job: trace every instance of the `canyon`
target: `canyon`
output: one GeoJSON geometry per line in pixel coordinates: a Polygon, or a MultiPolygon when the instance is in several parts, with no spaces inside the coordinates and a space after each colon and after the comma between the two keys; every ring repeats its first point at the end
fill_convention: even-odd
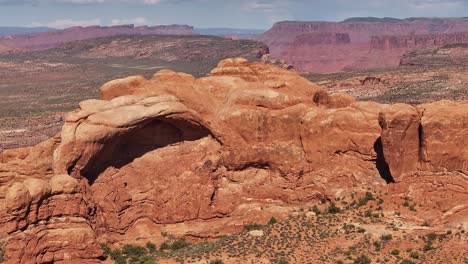
{"type": "Polygon", "coordinates": [[[268,31],[257,38],[267,44],[270,48],[272,56],[286,61],[302,71],[312,73],[328,73],[353,70],[365,70],[398,66],[403,54],[414,49],[422,49],[436,46],[468,42],[468,18],[433,18],[387,19],[354,18],[339,22],[296,22],[292,21],[278,22],[268,31]]]}
{"type": "MultiPolygon", "coordinates": [[[[248,225],[269,222],[273,217],[287,224],[309,216],[311,223],[321,223],[318,209],[307,211],[314,206],[330,206],[329,214],[347,215],[335,206],[346,206],[359,197],[368,197],[358,203],[362,206],[375,199],[370,193],[378,193],[382,202],[366,209],[379,211],[376,217],[394,225],[366,220],[362,240],[393,234],[394,247],[419,244],[412,241],[419,236],[431,238],[427,255],[417,257],[425,263],[442,258],[454,264],[466,260],[468,200],[468,148],[468,101],[445,100],[416,105],[358,101],[346,93],[332,93],[289,70],[273,65],[233,58],[223,60],[206,76],[197,78],[187,74],[163,69],[149,78],[142,76],[131,76],[110,81],[100,88],[100,98],[80,101],[79,108],[66,114],[61,132],[36,146],[2,151],[0,156],[0,241],[3,245],[7,263],[99,263],[110,260],[102,245],[118,248],[126,244],[144,245],[148,241],[160,246],[170,236],[186,239],[194,243],[220,238],[241,231],[248,225]],[[452,238],[449,242],[437,244],[437,250],[431,248],[440,233],[452,238]],[[416,211],[398,205],[402,200],[417,205],[416,211]]],[[[303,258],[313,262],[336,263],[334,258],[323,259],[321,255],[331,253],[336,245],[337,241],[326,245],[318,244],[303,258]]],[[[230,254],[219,255],[227,263],[267,263],[260,251],[243,258],[230,254]]],[[[319,237],[325,239],[341,234],[345,238],[345,229],[338,221],[338,229],[319,237]]],[[[343,34],[325,40],[331,42],[348,42],[343,34]]],[[[181,263],[179,258],[162,258],[160,263],[181,263]]],[[[251,240],[259,242],[263,232],[249,233],[251,240]]],[[[294,263],[304,263],[288,255],[282,255],[294,263]]],[[[371,246],[363,244],[359,248],[368,253],[371,246]]],[[[183,262],[194,263],[198,261],[182,257],[183,262]]]]}

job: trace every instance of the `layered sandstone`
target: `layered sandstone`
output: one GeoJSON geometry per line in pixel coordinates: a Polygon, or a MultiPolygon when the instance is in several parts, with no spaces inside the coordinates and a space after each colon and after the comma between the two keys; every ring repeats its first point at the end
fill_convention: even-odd
{"type": "Polygon", "coordinates": [[[80,40],[121,35],[191,35],[195,34],[192,26],[182,25],[170,25],[148,26],[142,26],[136,27],[133,25],[123,25],[119,26],[101,26],[75,27],[59,30],[22,35],[17,35],[0,37],[0,45],[4,45],[24,50],[42,50],[60,46],[65,43],[80,40]]]}
{"type": "Polygon", "coordinates": [[[347,70],[358,70],[397,66],[403,54],[410,50],[430,47],[455,43],[468,43],[467,36],[468,20],[463,18],[457,19],[430,19],[422,18],[418,19],[406,19],[402,20],[394,19],[353,19],[340,22],[295,22],[289,21],[277,23],[269,30],[258,38],[269,46],[273,57],[284,59],[300,69],[309,72],[326,73],[347,70]],[[318,43],[327,42],[329,36],[334,34],[348,36],[350,41],[329,42],[325,45],[317,45],[318,43]]]}
{"type": "Polygon", "coordinates": [[[101,88],[101,99],[82,101],[79,109],[67,114],[61,134],[33,148],[5,151],[0,158],[0,236],[6,243],[7,263],[67,263],[99,263],[102,253],[98,247],[99,242],[110,244],[129,243],[162,242],[161,232],[195,238],[218,236],[242,229],[245,224],[266,222],[271,216],[284,217],[298,208],[315,204],[319,200],[334,200],[352,192],[386,188],[395,196],[410,195],[416,200],[423,200],[430,192],[431,198],[421,203],[426,207],[418,215],[420,219],[443,225],[457,225],[466,215],[468,154],[462,146],[467,145],[468,103],[444,101],[415,107],[407,105],[383,105],[371,102],[357,102],[347,94],[329,94],[319,87],[294,73],[278,67],[257,62],[250,63],[243,59],[228,59],[219,63],[210,76],[197,79],[189,75],[166,70],[158,72],[150,79],[138,76],[111,81],[101,88]],[[447,192],[453,197],[445,202],[447,192]]]}

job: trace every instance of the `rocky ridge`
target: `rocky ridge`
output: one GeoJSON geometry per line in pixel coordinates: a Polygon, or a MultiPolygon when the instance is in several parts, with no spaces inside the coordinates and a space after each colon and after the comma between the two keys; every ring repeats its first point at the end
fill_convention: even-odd
{"type": "Polygon", "coordinates": [[[43,50],[56,47],[69,42],[104,37],[123,35],[191,35],[195,34],[192,26],[182,25],[170,25],[148,26],[142,26],[136,27],[133,25],[121,25],[117,26],[101,26],[75,27],[59,30],[21,35],[17,35],[0,37],[0,45],[4,45],[23,50],[43,50]]]}
{"type": "Polygon", "coordinates": [[[403,104],[389,105],[358,101],[346,94],[329,94],[320,87],[287,70],[258,62],[250,63],[241,58],[222,60],[209,76],[197,79],[189,75],[166,70],[156,73],[151,79],[135,76],[109,82],[101,88],[101,99],[81,101],[79,109],[66,115],[61,134],[34,147],[4,151],[0,157],[0,236],[4,242],[7,263],[98,263],[104,259],[98,243],[117,245],[122,241],[128,243],[161,242],[163,232],[194,239],[215,237],[242,229],[244,225],[256,222],[265,222],[272,216],[283,218],[302,207],[311,206],[322,200],[334,201],[347,194],[373,189],[387,190],[389,197],[409,196],[422,207],[410,221],[419,223],[430,222],[432,226],[466,226],[468,155],[467,145],[468,123],[468,101],[442,101],[416,106],[403,104]]]}
{"type": "Polygon", "coordinates": [[[404,54],[400,62],[400,66],[427,66],[450,65],[468,65],[468,44],[454,44],[450,45],[446,45],[429,48],[418,50],[408,52],[404,54]]]}

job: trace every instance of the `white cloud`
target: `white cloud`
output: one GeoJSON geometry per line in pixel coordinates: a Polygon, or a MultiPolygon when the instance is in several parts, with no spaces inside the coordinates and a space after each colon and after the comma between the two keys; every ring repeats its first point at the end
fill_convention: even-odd
{"type": "Polygon", "coordinates": [[[112,19],[111,21],[111,25],[124,25],[128,24],[141,25],[145,25],[149,24],[146,18],[142,17],[135,17],[137,18],[127,19],[112,19]]]}
{"type": "Polygon", "coordinates": [[[259,15],[264,16],[268,23],[272,24],[279,21],[286,20],[291,20],[293,17],[291,13],[291,7],[290,5],[292,1],[276,0],[243,0],[242,9],[247,12],[259,13],[259,15]]]}
{"type": "Polygon", "coordinates": [[[30,25],[36,27],[42,26],[55,28],[59,28],[59,29],[78,26],[86,26],[101,25],[101,20],[97,18],[96,19],[84,20],[63,19],[56,20],[44,23],[38,22],[34,22],[30,25]]]}

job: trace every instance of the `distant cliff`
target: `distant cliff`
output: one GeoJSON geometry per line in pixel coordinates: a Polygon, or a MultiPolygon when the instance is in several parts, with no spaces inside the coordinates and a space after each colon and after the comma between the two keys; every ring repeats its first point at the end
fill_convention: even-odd
{"type": "Polygon", "coordinates": [[[468,30],[468,18],[415,18],[403,19],[353,18],[340,22],[302,22],[288,21],[276,23],[273,27],[258,38],[269,46],[272,56],[280,59],[284,59],[301,70],[313,72],[333,72],[354,69],[366,69],[398,65],[402,54],[411,49],[456,43],[465,43],[468,30]],[[332,35],[339,36],[347,36],[349,41],[342,40],[329,41],[332,35]],[[401,49],[396,53],[395,48],[401,49]]]}
{"type": "Polygon", "coordinates": [[[192,26],[182,25],[164,25],[148,27],[148,26],[135,27],[134,25],[122,25],[120,26],[114,26],[104,27],[100,26],[80,27],[74,27],[62,30],[58,30],[46,32],[23,35],[0,37],[0,44],[18,49],[31,50],[41,50],[56,47],[64,43],[72,41],[119,35],[191,35],[195,34],[192,26]]]}
{"type": "Polygon", "coordinates": [[[399,36],[376,36],[372,37],[371,42],[371,49],[379,49],[383,50],[392,49],[417,49],[431,47],[441,45],[453,44],[460,43],[468,43],[468,32],[460,32],[462,33],[442,34],[419,35],[399,36]]]}
{"type": "Polygon", "coordinates": [[[54,28],[42,27],[0,27],[0,36],[6,36],[24,34],[30,34],[34,33],[45,32],[55,30],[54,28]]]}

